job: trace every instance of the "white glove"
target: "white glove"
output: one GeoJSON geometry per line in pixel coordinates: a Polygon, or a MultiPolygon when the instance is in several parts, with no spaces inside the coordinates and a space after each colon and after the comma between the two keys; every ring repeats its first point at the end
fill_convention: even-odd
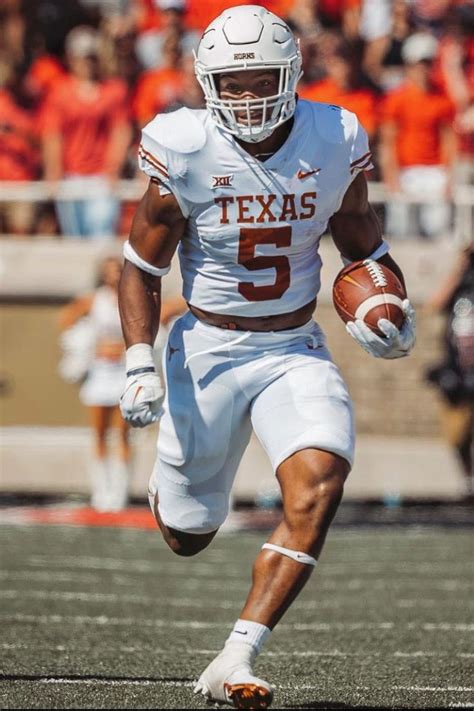
{"type": "Polygon", "coordinates": [[[387,319],[379,319],[378,328],[384,333],[385,338],[378,337],[364,321],[359,319],[354,322],[348,322],[345,327],[349,334],[371,355],[378,358],[393,359],[407,356],[415,344],[415,312],[408,299],[405,299],[402,304],[402,308],[405,318],[400,329],[387,319]]]}
{"type": "Polygon", "coordinates": [[[147,344],[136,344],[128,349],[126,354],[127,370],[127,379],[124,391],[120,400],[120,408],[123,418],[134,427],[144,427],[158,420],[163,412],[162,406],[165,393],[160,376],[156,373],[152,355],[152,348],[147,344]]]}

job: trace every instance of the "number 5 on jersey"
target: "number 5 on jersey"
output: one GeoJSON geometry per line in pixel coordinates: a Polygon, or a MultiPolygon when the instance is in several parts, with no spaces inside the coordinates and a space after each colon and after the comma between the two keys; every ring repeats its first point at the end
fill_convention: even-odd
{"type": "Polygon", "coordinates": [[[291,226],[287,225],[282,227],[266,228],[240,228],[238,262],[250,271],[254,271],[272,268],[276,270],[276,279],[274,284],[257,286],[251,281],[238,283],[238,292],[249,301],[260,301],[278,299],[284,294],[290,285],[290,266],[288,257],[283,255],[265,256],[254,256],[257,244],[273,244],[279,248],[291,246],[291,226]]]}

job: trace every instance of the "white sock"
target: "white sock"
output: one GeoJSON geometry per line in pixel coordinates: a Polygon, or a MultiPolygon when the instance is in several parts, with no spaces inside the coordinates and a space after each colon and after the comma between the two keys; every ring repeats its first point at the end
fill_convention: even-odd
{"type": "Polygon", "coordinates": [[[91,491],[91,504],[94,509],[98,511],[103,512],[108,510],[109,482],[109,472],[107,460],[97,458],[90,462],[89,475],[90,473],[91,491]]]}
{"type": "Polygon", "coordinates": [[[127,463],[119,459],[109,461],[110,468],[109,491],[109,507],[111,511],[122,511],[126,506],[128,501],[129,467],[127,463]]]}
{"type": "Polygon", "coordinates": [[[236,643],[248,645],[252,647],[256,654],[260,653],[261,649],[271,633],[270,629],[264,625],[253,621],[238,619],[233,629],[226,642],[226,645],[236,643]]]}

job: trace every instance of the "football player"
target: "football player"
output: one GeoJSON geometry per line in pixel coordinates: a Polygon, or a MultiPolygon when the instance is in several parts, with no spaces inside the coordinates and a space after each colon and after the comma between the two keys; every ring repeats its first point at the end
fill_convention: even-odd
{"type": "MultiPolygon", "coordinates": [[[[253,664],[266,639],[311,575],[339,503],[353,459],[354,441],[351,401],[345,385],[325,345],[324,333],[312,319],[320,282],[319,240],[329,224],[335,245],[348,262],[370,257],[386,265],[403,279],[382,238],[379,223],[368,201],[364,171],[372,167],[367,137],[355,115],[337,106],[297,100],[296,86],[302,70],[299,47],[286,23],[260,6],[237,6],[223,13],[205,30],[196,55],[196,73],[205,95],[207,110],[181,110],[154,118],[143,130],[139,164],[151,182],[136,212],[129,241],[124,246],[125,263],[120,292],[120,305],[127,348],[128,381],[121,402],[123,416],[138,428],[161,418],[157,459],[149,487],[150,503],[166,543],[177,555],[192,556],[208,546],[226,517],[233,478],[253,428],[270,458],[282,491],[284,517],[255,560],[251,590],[224,649],[202,674],[195,689],[210,699],[240,708],[266,708],[272,701],[272,687],[253,673],[253,664]],[[172,327],[164,359],[166,393],[153,364],[151,348],[159,320],[161,282],[178,248],[188,312],[172,327]]],[[[414,342],[414,312],[407,300],[403,305],[405,320],[400,330],[388,321],[379,321],[387,337],[379,338],[361,321],[349,324],[349,333],[373,356],[387,358],[406,357],[414,342]]]]}

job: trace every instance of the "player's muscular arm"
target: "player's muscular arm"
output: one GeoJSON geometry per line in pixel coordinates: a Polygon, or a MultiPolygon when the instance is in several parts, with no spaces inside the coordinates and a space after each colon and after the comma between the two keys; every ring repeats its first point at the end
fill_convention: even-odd
{"type": "MultiPolygon", "coordinates": [[[[137,209],[133,222],[129,241],[136,253],[149,264],[159,268],[167,267],[184,232],[186,221],[174,196],[170,195],[161,196],[157,185],[150,183],[148,188],[137,209]]],[[[161,277],[155,277],[126,260],[119,288],[119,305],[124,336],[127,347],[140,343],[153,344],[157,333],[160,314],[161,277]]]]}
{"type": "MultiPolygon", "coordinates": [[[[345,194],[339,211],[332,216],[329,222],[333,239],[337,247],[343,256],[352,261],[363,259],[373,253],[382,242],[382,229],[376,214],[368,200],[368,192],[367,181],[361,172],[353,181],[345,194]]],[[[402,272],[391,256],[387,254],[376,260],[390,268],[404,285],[404,280],[402,272]]]]}
{"type": "Polygon", "coordinates": [[[162,196],[158,187],[151,182],[136,212],[129,240],[130,246],[119,286],[119,305],[124,336],[127,347],[126,356],[127,381],[120,402],[120,409],[125,420],[135,427],[143,427],[157,421],[161,415],[164,392],[160,376],[156,371],[152,347],[157,333],[160,314],[161,276],[152,274],[154,271],[168,267],[177,245],[183,234],[186,222],[175,198],[170,194],[162,196]]]}

